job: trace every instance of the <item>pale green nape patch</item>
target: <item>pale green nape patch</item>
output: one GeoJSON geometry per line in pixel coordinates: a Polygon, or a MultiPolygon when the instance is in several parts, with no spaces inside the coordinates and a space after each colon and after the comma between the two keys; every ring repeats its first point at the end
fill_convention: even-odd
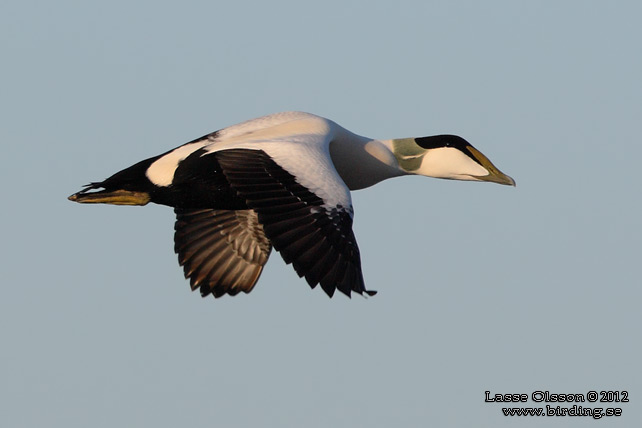
{"type": "Polygon", "coordinates": [[[420,168],[423,158],[427,151],[427,150],[419,146],[416,142],[414,138],[406,138],[404,139],[397,139],[393,140],[393,153],[402,169],[406,171],[411,172],[418,170],[420,168]]]}

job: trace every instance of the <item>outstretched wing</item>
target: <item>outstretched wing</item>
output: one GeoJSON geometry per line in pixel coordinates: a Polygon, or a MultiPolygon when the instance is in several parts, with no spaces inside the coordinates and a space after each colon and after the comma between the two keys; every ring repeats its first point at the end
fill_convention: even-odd
{"type": "Polygon", "coordinates": [[[350,297],[351,291],[372,295],[376,292],[366,290],[362,273],[359,250],[352,229],[352,209],[347,188],[331,165],[320,162],[308,168],[302,164],[298,169],[305,173],[305,180],[295,177],[263,150],[242,148],[221,150],[212,153],[218,161],[229,183],[256,213],[266,235],[276,250],[280,253],[287,264],[291,263],[299,276],[304,277],[313,289],[318,283],[328,295],[332,296],[337,289],[350,297]],[[326,189],[341,189],[341,195],[337,195],[326,189]],[[345,205],[337,201],[344,201],[345,205]]]}
{"type": "Polygon", "coordinates": [[[177,219],[175,225],[175,251],[179,256],[179,264],[184,267],[185,278],[189,278],[192,290],[199,288],[203,297],[211,293],[217,298],[225,294],[235,295],[241,291],[248,293],[253,289],[271,252],[271,245],[266,237],[254,211],[250,210],[233,210],[191,209],[175,208],[177,219]]]}

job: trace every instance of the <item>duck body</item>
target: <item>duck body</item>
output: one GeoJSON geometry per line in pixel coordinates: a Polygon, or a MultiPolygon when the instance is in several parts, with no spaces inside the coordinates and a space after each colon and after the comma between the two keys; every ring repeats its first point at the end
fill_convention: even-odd
{"type": "Polygon", "coordinates": [[[157,156],[142,161],[113,175],[104,181],[92,183],[68,198],[74,202],[126,205],[144,205],[150,202],[174,207],[177,217],[175,228],[175,250],[193,289],[199,288],[203,296],[211,294],[217,297],[252,291],[273,248],[314,288],[318,284],[331,297],[337,289],[350,297],[351,292],[375,294],[365,288],[359,251],[352,229],[353,213],[350,191],[369,187],[385,179],[410,174],[462,180],[485,181],[514,185],[514,181],[502,173],[482,154],[460,137],[449,135],[391,140],[377,140],[357,135],[325,118],[302,112],[285,112],[250,120],[212,133],[157,156]]]}

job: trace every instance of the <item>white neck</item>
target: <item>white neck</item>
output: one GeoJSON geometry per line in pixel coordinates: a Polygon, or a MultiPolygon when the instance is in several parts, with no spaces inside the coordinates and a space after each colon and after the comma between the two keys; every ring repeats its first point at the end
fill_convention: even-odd
{"type": "Polygon", "coordinates": [[[330,155],[338,173],[350,190],[356,190],[366,188],[386,179],[406,174],[406,172],[400,169],[397,160],[392,152],[392,140],[375,140],[354,134],[337,125],[334,136],[330,145],[330,155]]]}

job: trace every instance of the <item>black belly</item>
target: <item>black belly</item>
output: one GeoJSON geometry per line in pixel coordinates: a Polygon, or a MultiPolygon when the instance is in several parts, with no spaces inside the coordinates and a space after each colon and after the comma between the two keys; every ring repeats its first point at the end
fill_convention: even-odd
{"type": "Polygon", "coordinates": [[[193,153],[181,162],[177,168],[171,185],[167,187],[157,187],[151,191],[151,200],[156,203],[184,209],[192,208],[197,209],[209,208],[216,209],[233,210],[248,209],[246,200],[238,195],[236,191],[231,187],[214,155],[206,153],[203,148],[193,153]]]}

